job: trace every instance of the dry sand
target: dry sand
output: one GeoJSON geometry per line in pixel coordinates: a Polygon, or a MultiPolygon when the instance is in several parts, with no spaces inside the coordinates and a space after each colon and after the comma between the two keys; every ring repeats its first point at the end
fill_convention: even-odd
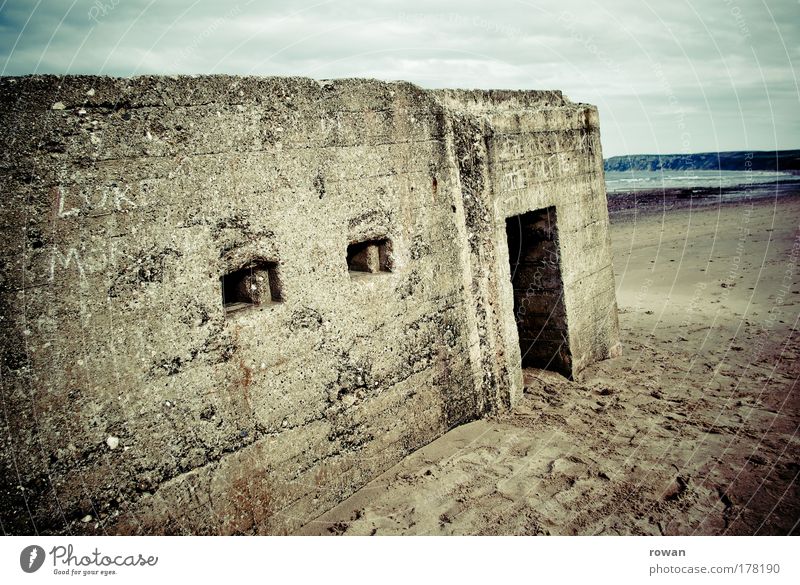
{"type": "Polygon", "coordinates": [[[612,236],[624,356],[592,366],[575,383],[550,372],[526,371],[526,393],[514,412],[461,426],[412,455],[300,532],[309,534],[788,534],[800,531],[798,372],[800,280],[800,195],[700,207],[672,206],[666,213],[651,205],[645,213],[629,209],[612,214],[612,236]]]}

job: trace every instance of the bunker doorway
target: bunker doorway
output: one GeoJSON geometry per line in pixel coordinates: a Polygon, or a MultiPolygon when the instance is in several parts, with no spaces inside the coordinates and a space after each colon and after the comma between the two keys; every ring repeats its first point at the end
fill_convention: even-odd
{"type": "Polygon", "coordinates": [[[536,368],[552,370],[571,378],[571,359],[564,302],[556,211],[554,206],[507,218],[506,229],[514,303],[514,315],[518,330],[522,364],[522,368],[536,368]]]}

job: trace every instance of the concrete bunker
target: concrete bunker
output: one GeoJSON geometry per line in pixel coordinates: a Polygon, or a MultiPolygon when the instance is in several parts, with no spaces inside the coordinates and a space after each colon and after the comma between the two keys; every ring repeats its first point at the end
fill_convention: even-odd
{"type": "Polygon", "coordinates": [[[618,330],[597,109],[571,101],[557,91],[426,90],[405,82],[216,76],[116,78],[81,76],[0,77],[0,237],[4,242],[0,268],[0,306],[5,317],[0,363],[8,448],[0,451],[0,519],[9,534],[288,534],[322,514],[407,455],[462,423],[514,406],[523,391],[523,366],[530,363],[578,376],[585,367],[618,351],[618,330]],[[515,305],[526,310],[520,327],[515,320],[515,305]]]}
{"type": "Polygon", "coordinates": [[[514,312],[519,340],[522,367],[550,369],[571,377],[572,372],[561,266],[556,207],[550,207],[531,211],[505,219],[514,303],[514,312]]]}

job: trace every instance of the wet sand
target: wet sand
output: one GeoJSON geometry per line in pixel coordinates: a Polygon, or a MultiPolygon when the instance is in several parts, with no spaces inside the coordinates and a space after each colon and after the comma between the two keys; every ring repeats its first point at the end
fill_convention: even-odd
{"type": "Polygon", "coordinates": [[[626,206],[624,197],[612,202],[612,241],[624,355],[592,366],[573,382],[551,372],[526,370],[526,393],[513,412],[463,425],[406,458],[353,496],[300,531],[305,534],[747,534],[797,534],[800,515],[800,403],[797,380],[800,373],[800,268],[800,194],[783,192],[780,197],[759,196],[723,205],[675,196],[671,204],[626,206]]]}
{"type": "Polygon", "coordinates": [[[713,207],[740,201],[766,202],[786,196],[792,196],[800,192],[800,182],[787,181],[782,183],[757,183],[717,188],[695,187],[649,189],[641,189],[630,191],[616,191],[608,193],[609,209],[612,215],[618,218],[628,217],[634,215],[669,212],[677,209],[713,207]]]}

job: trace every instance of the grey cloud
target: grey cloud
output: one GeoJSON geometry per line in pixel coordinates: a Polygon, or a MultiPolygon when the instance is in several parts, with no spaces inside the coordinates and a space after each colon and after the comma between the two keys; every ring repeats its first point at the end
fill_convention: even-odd
{"type": "Polygon", "coordinates": [[[99,73],[119,75],[150,73],[219,73],[329,77],[360,76],[407,80],[427,86],[558,88],[575,100],[596,103],[602,111],[604,153],[679,151],[684,147],[676,121],[679,109],[682,123],[690,125],[694,150],[797,147],[797,80],[792,60],[800,59],[800,5],[793,0],[753,3],[742,0],[687,0],[672,3],[628,0],[536,0],[384,1],[245,1],[226,3],[210,1],[94,0],[47,0],[40,3],[7,0],[0,10],[0,62],[5,64],[4,74],[51,73],[99,73]]]}

